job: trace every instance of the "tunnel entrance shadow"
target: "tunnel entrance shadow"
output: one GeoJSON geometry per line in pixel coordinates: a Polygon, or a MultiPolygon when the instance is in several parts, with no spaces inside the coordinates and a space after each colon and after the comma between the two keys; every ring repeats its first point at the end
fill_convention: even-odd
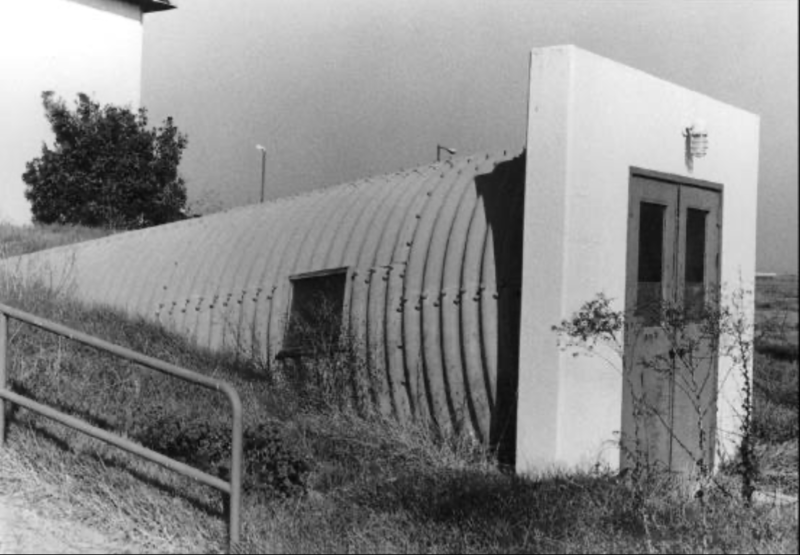
{"type": "Polygon", "coordinates": [[[525,180],[525,151],[521,155],[511,160],[498,164],[492,173],[476,176],[475,182],[478,196],[482,198],[487,224],[490,230],[494,249],[497,291],[497,359],[496,394],[492,404],[489,442],[492,449],[497,452],[501,466],[514,468],[515,455],[518,370],[518,358],[520,335],[520,328],[525,180]]]}

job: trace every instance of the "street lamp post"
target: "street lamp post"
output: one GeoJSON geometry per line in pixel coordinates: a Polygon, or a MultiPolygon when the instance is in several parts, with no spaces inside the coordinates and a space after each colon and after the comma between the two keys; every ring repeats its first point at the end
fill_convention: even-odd
{"type": "Polygon", "coordinates": [[[263,203],[264,201],[265,172],[266,148],[259,144],[255,147],[262,152],[262,159],[261,182],[261,191],[260,202],[263,203]]]}

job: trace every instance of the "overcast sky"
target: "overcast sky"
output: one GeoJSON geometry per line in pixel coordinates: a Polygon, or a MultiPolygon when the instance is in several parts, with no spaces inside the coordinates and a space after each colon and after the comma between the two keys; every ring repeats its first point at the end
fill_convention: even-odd
{"type": "Polygon", "coordinates": [[[758,222],[758,271],[798,272],[798,2],[794,0],[697,1],[398,0],[176,0],[179,9],[145,16],[144,66],[142,100],[155,124],[170,114],[190,139],[181,167],[191,200],[207,211],[259,201],[262,157],[255,144],[267,146],[266,197],[270,198],[426,164],[435,160],[437,142],[466,154],[522,149],[525,143],[529,53],[532,47],[571,44],[760,115],[761,135],[758,222]]]}

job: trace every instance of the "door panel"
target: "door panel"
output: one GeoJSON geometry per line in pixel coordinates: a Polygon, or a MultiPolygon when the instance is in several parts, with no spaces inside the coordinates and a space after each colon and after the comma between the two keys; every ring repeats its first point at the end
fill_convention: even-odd
{"type": "Polygon", "coordinates": [[[712,463],[716,418],[717,361],[715,340],[702,325],[707,309],[717,310],[719,298],[720,210],[721,195],[717,192],[681,185],[679,199],[679,216],[677,301],[684,311],[685,322],[681,342],[686,346],[675,354],[675,377],[674,412],[682,417],[675,420],[671,464],[674,469],[690,470],[705,456],[705,462],[712,463]]]}
{"type": "Polygon", "coordinates": [[[659,323],[662,303],[674,301],[675,263],[675,250],[677,243],[678,188],[634,176],[631,181],[629,198],[626,312],[631,322],[626,333],[625,360],[625,377],[627,395],[623,395],[623,434],[630,442],[632,450],[636,439],[649,465],[659,461],[666,462],[662,447],[669,444],[672,415],[672,387],[670,373],[656,372],[646,362],[668,350],[670,344],[659,323]]]}

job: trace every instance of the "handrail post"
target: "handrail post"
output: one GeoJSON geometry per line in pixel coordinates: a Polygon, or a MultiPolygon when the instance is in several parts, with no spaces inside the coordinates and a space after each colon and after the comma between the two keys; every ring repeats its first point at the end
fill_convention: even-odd
{"type": "MultiPolygon", "coordinates": [[[[7,354],[8,332],[8,316],[0,309],[0,390],[5,389],[7,385],[7,354]]],[[[5,412],[6,406],[6,402],[4,398],[0,397],[0,447],[4,446],[5,442],[6,424],[5,412]]]]}
{"type": "Polygon", "coordinates": [[[241,399],[236,389],[226,382],[211,378],[165,362],[38,317],[0,303],[0,447],[5,443],[5,406],[16,403],[65,425],[169,468],[184,475],[192,477],[229,494],[228,512],[229,520],[229,552],[240,541],[241,523],[243,456],[243,420],[241,399]],[[230,401],[232,413],[231,470],[229,484],[202,471],[143,447],[129,439],[101,429],[6,389],[7,373],[8,322],[10,318],[72,340],[144,366],[225,394],[230,401]]]}
{"type": "Polygon", "coordinates": [[[242,437],[243,433],[242,412],[241,401],[237,392],[232,388],[227,392],[231,402],[233,435],[231,450],[231,485],[229,503],[229,553],[240,540],[240,534],[241,520],[240,522],[243,455],[242,437]]]}

